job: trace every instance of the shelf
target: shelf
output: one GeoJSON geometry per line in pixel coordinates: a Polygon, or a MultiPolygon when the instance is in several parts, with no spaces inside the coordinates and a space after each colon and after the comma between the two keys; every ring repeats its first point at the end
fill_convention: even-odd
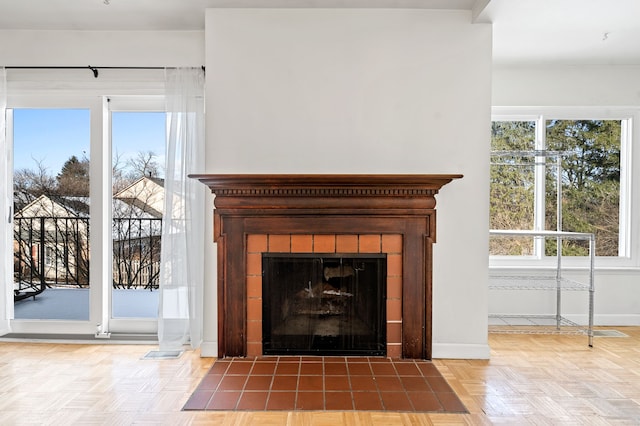
{"type": "MultiPolygon", "coordinates": [[[[489,278],[489,289],[495,291],[554,291],[556,298],[556,312],[552,315],[496,315],[489,315],[489,332],[494,333],[547,334],[587,334],[589,347],[593,346],[594,280],[595,238],[593,234],[561,231],[529,231],[507,230],[490,230],[490,237],[498,238],[505,237],[520,237],[525,236],[537,239],[554,239],[557,245],[554,270],[536,274],[519,274],[512,269],[507,273],[500,271],[490,271],[489,278]],[[571,270],[572,275],[581,271],[587,275],[584,280],[568,279],[564,275],[567,271],[563,270],[562,240],[580,240],[587,241],[589,245],[589,253],[582,268],[571,270]],[[583,291],[588,293],[588,326],[581,326],[569,320],[562,316],[562,293],[566,291],[583,291]]],[[[544,248],[544,243],[539,245],[544,248]]]]}
{"type": "Polygon", "coordinates": [[[563,291],[582,291],[589,290],[588,284],[564,278],[559,279],[554,276],[550,277],[531,275],[498,275],[491,274],[489,288],[501,290],[558,290],[558,286],[563,291]]]}
{"type": "Polygon", "coordinates": [[[554,315],[489,315],[489,332],[495,334],[537,334],[568,335],[589,335],[590,332],[589,327],[580,325],[564,317],[560,316],[559,318],[554,315]]]}

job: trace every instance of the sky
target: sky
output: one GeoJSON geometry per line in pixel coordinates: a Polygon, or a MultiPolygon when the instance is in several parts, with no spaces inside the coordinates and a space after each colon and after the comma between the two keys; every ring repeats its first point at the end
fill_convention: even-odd
{"type": "MultiPolygon", "coordinates": [[[[54,176],[59,173],[64,163],[73,155],[80,159],[90,156],[90,111],[86,109],[14,109],[14,171],[25,168],[36,170],[39,162],[46,168],[48,173],[54,176]]],[[[120,156],[121,161],[134,157],[139,152],[153,151],[159,157],[161,165],[164,160],[165,134],[165,114],[160,112],[112,112],[112,151],[120,156]]]]}

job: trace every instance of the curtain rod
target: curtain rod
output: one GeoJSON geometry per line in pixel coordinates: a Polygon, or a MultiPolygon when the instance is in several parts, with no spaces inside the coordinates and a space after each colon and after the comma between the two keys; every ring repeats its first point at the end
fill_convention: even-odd
{"type": "MultiPolygon", "coordinates": [[[[98,78],[98,69],[115,69],[138,70],[160,70],[170,68],[174,69],[178,67],[144,67],[130,66],[126,67],[112,66],[101,66],[97,67],[88,65],[89,66],[5,66],[4,69],[86,69],[91,70],[95,78],[98,78]]],[[[205,71],[205,66],[201,66],[204,73],[205,71]]]]}

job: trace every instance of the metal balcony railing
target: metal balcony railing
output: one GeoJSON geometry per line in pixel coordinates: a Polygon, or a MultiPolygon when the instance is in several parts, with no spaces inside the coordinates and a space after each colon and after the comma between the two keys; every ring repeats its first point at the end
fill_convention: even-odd
{"type": "MultiPolygon", "coordinates": [[[[18,300],[34,296],[51,287],[68,287],[89,288],[90,281],[89,219],[76,217],[15,217],[14,222],[14,299],[18,300]]],[[[112,226],[113,263],[113,288],[154,290],[158,288],[162,222],[162,218],[114,218],[112,226]]]]}

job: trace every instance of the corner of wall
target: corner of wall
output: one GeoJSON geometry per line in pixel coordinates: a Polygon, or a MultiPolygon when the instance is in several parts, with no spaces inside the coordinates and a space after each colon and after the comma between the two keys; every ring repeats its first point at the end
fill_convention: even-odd
{"type": "Polygon", "coordinates": [[[200,350],[200,356],[204,358],[208,357],[212,357],[217,358],[218,356],[218,343],[217,341],[209,342],[205,342],[207,341],[201,343],[200,350]]]}

